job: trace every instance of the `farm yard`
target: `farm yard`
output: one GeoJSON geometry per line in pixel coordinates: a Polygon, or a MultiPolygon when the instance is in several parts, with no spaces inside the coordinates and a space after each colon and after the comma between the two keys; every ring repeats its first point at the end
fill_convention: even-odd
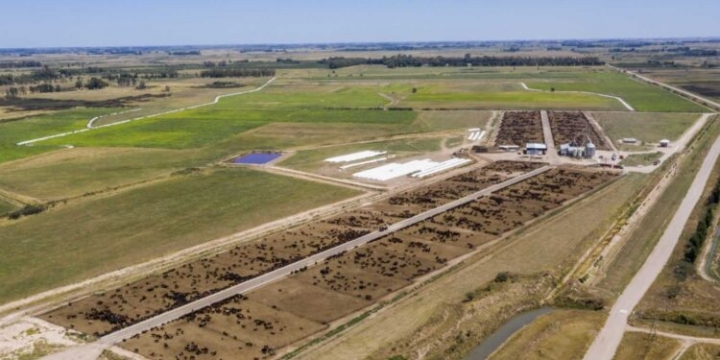
{"type": "Polygon", "coordinates": [[[570,143],[576,141],[581,142],[576,146],[583,146],[587,138],[594,144],[598,150],[612,150],[606,140],[590,122],[584,113],[580,112],[564,112],[550,111],[548,114],[554,141],[556,145],[570,143]]]}
{"type": "Polygon", "coordinates": [[[544,141],[540,111],[509,111],[504,113],[500,125],[495,141],[495,146],[508,145],[514,145],[522,147],[529,143],[543,143],[544,141]]]}
{"type": "MultiPolygon", "coordinates": [[[[212,307],[127,342],[124,346],[133,351],[137,343],[141,354],[172,358],[184,350],[200,355],[229,357],[228,347],[217,342],[231,342],[233,348],[244,345],[258,357],[273,355],[277,349],[326,327],[328,322],[346,315],[408,285],[414,279],[443,267],[449,261],[522,225],[573,198],[615,177],[610,173],[560,168],[509,187],[493,195],[457,208],[360,248],[340,255],[274,284],[279,293],[271,297],[256,297],[252,293],[212,307]],[[295,298],[283,298],[300,290],[282,291],[285,281],[291,281],[294,288],[301,283],[312,288],[301,292],[309,296],[330,291],[341,294],[336,303],[325,307],[337,311],[318,316],[296,305],[291,313],[280,304],[293,302],[295,298]],[[215,322],[244,321],[248,312],[261,314],[245,327],[235,328],[231,334],[203,338],[207,343],[193,345],[183,334],[211,333],[215,322]],[[168,346],[148,346],[148,336],[168,346]],[[314,320],[313,324],[294,322],[296,318],[314,320]],[[353,299],[354,306],[344,306],[348,297],[353,299]],[[265,305],[258,308],[255,301],[265,305]],[[263,327],[264,333],[256,334],[263,327]]],[[[44,315],[44,319],[88,333],[101,335],[275,268],[372,231],[383,224],[390,223],[463,196],[539,165],[535,163],[500,162],[436,184],[434,188],[412,191],[353,212],[270,236],[257,243],[240,246],[216,257],[189,264],[155,277],[79,301],[44,315]]]]}

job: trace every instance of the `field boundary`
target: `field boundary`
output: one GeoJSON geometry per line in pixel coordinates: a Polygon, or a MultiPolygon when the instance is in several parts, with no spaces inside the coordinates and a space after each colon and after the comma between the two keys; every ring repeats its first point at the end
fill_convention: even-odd
{"type": "MultiPolygon", "coordinates": [[[[599,93],[584,91],[553,91],[556,93],[576,93],[592,95],[608,98],[614,99],[621,103],[622,105],[630,111],[636,111],[630,104],[620,97],[599,93]]],[[[520,82],[521,86],[527,91],[540,92],[552,92],[549,91],[531,88],[526,85],[525,82],[520,82]]]]}
{"type": "Polygon", "coordinates": [[[239,92],[221,95],[217,96],[212,102],[181,108],[164,112],[149,115],[108,124],[95,127],[91,127],[93,122],[102,117],[97,117],[91,120],[85,128],[38,138],[24,141],[17,143],[18,146],[24,146],[47,140],[85,132],[96,129],[105,128],[155,117],[179,112],[217,104],[219,100],[225,97],[235,96],[245,94],[261,91],[267,86],[271,84],[277,77],[273,77],[261,86],[255,89],[239,92]]]}

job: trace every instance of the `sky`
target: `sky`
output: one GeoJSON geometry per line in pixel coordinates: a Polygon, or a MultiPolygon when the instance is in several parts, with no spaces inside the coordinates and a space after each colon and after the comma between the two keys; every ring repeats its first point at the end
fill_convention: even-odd
{"type": "Polygon", "coordinates": [[[711,37],[720,36],[717,18],[720,13],[720,0],[457,0],[256,0],[121,0],[32,0],[22,1],[0,0],[0,7],[4,15],[0,24],[0,48],[104,46],[199,45],[298,43],[435,41],[636,38],[711,37]]]}

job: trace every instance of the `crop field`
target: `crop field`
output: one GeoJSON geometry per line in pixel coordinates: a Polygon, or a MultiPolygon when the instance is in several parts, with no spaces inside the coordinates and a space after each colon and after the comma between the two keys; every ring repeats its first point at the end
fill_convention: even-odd
{"type": "Polygon", "coordinates": [[[571,143],[580,136],[583,135],[579,140],[583,145],[586,135],[598,150],[612,150],[605,139],[590,122],[582,112],[562,112],[550,111],[548,114],[554,141],[557,147],[561,144],[571,143]]]}
{"type": "Polygon", "coordinates": [[[4,255],[0,261],[0,286],[3,290],[0,294],[0,301],[8,301],[172,253],[192,246],[323,205],[358,195],[358,191],[243,169],[226,169],[202,171],[183,176],[176,176],[164,182],[136,188],[109,196],[73,202],[34,216],[15,221],[0,227],[0,242],[4,255]]]}
{"type": "Polygon", "coordinates": [[[587,72],[575,77],[548,79],[539,79],[528,82],[527,85],[532,88],[547,90],[553,88],[557,91],[584,91],[593,92],[621,97],[638,111],[647,112],[703,112],[705,108],[660,88],[636,81],[623,74],[612,72],[603,72],[591,73],[587,72]]]}
{"type": "Polygon", "coordinates": [[[648,71],[648,76],[652,78],[684,89],[702,96],[714,99],[720,99],[720,71],[716,68],[684,68],[682,69],[653,69],[648,71]]]}
{"type": "Polygon", "coordinates": [[[515,145],[523,147],[528,143],[544,143],[544,139],[540,111],[515,111],[511,112],[504,112],[499,131],[494,142],[496,146],[505,145],[515,145]]]}
{"type": "Polygon", "coordinates": [[[667,139],[673,141],[678,139],[693,123],[699,119],[700,115],[692,113],[650,113],[628,112],[593,112],[592,115],[596,119],[610,139],[616,142],[623,138],[635,138],[641,141],[649,143],[656,143],[663,139],[667,139]]]}
{"type": "MultiPolygon", "coordinates": [[[[273,285],[279,288],[276,296],[255,298],[252,292],[246,298],[270,306],[274,311],[260,319],[254,318],[255,326],[235,328],[239,342],[233,345],[253,343],[250,350],[257,356],[271,355],[291,339],[295,341],[326,326],[328,321],[343,316],[409,284],[413,279],[443,267],[446,262],[513,229],[572,198],[614,177],[608,173],[558,169],[505,189],[490,197],[463,206],[363,247],[327,260],[324,264],[293,275],[291,279],[296,286],[300,282],[313,287],[302,292],[307,296],[328,291],[342,294],[335,304],[326,304],[326,311],[336,308],[336,313],[314,314],[316,306],[300,307],[305,302],[294,297],[299,290],[283,291],[283,281],[273,285]],[[263,326],[267,332],[261,345],[255,342],[258,338],[245,332],[254,333],[263,326]],[[298,317],[302,319],[316,319],[315,324],[299,325],[291,320],[298,317]],[[297,302],[291,315],[281,304],[297,302]],[[347,306],[346,297],[356,299],[353,306],[347,306]]],[[[533,165],[520,163],[498,163],[451,179],[432,188],[400,195],[370,207],[268,237],[259,243],[243,245],[229,252],[109,292],[91,297],[45,315],[46,319],[84,332],[102,334],[128,325],[141,319],[236,283],[339,243],[364,235],[384,223],[390,223],[481,189],[533,165]]],[[[145,355],[152,353],[173,356],[178,352],[164,349],[183,349],[191,345],[183,334],[194,334],[196,330],[185,330],[186,326],[203,328],[219,315],[220,322],[242,320],[237,314],[244,313],[230,308],[243,308],[244,296],[210,308],[169,325],[169,330],[178,325],[183,330],[170,333],[164,327],[146,336],[176,343],[167,347],[148,346],[144,335],[127,343],[125,347],[134,351],[136,341],[143,343],[141,353],[145,355]]],[[[215,337],[204,340],[202,346],[219,356],[225,347],[216,342],[222,340],[215,337]]],[[[197,356],[203,355],[203,351],[193,352],[197,356]]]]}

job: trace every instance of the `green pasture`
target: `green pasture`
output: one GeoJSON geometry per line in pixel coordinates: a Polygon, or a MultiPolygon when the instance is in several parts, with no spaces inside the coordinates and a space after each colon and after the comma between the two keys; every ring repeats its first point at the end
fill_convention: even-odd
{"type": "Polygon", "coordinates": [[[663,139],[676,140],[690,127],[699,119],[700,114],[694,113],[650,113],[628,112],[594,112],[593,115],[610,139],[615,142],[620,139],[625,138],[635,138],[641,141],[651,143],[656,143],[663,139]]]}
{"type": "Polygon", "coordinates": [[[557,91],[583,91],[594,92],[621,97],[638,111],[649,112],[703,112],[704,108],[658,87],[636,81],[625,75],[613,72],[601,72],[597,73],[583,73],[580,77],[545,79],[533,79],[527,82],[528,87],[549,91],[552,87],[557,91]]]}
{"type": "Polygon", "coordinates": [[[344,199],[359,194],[353,190],[244,169],[224,169],[205,174],[181,176],[159,184],[138,188],[112,196],[77,202],[0,227],[0,246],[4,250],[0,262],[0,303],[20,298],[161,256],[306,210],[344,199]]]}
{"type": "MultiPolygon", "coordinates": [[[[45,142],[41,142],[28,146],[17,146],[16,143],[37,138],[84,128],[89,120],[93,117],[117,111],[117,109],[99,108],[92,109],[79,109],[59,112],[52,114],[42,115],[26,119],[0,123],[0,163],[38,154],[57,149],[58,147],[45,142]]],[[[64,144],[61,137],[57,143],[64,144]]]]}

